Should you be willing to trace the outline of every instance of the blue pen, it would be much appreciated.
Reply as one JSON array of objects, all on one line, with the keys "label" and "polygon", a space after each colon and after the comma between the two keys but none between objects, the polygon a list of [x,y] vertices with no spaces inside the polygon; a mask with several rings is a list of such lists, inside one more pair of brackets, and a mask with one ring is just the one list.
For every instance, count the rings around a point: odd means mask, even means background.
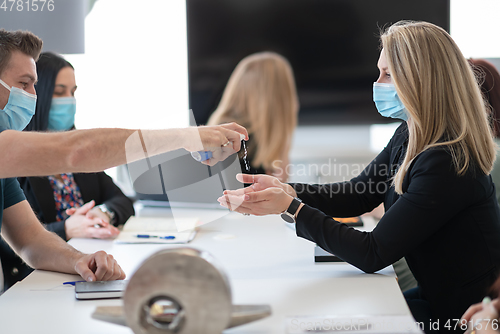
[{"label": "blue pen", "polygon": [[156,238],[168,240],[171,240],[175,239],[175,236],[161,236],[145,234],[139,234],[135,236],[138,238]]},{"label": "blue pen", "polygon": [[64,282],[63,285],[70,285],[75,286],[76,283],[81,282],[87,282],[85,281],[67,281],[69,282]]}]

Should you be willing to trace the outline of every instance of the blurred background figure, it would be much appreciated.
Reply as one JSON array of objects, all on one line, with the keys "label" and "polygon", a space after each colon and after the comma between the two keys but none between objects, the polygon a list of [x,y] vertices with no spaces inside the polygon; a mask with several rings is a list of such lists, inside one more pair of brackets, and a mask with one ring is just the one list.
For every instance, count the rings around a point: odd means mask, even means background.
[{"label": "blurred background figure", "polygon": [[[28,201],[36,214],[47,229],[54,232],[66,241],[72,238],[111,238],[117,236],[119,231],[115,226],[122,224],[134,213],[133,203],[114,183],[110,177],[103,172],[97,173],[75,173],[61,174],[43,177],[24,177],[18,179]],[[24,131],[66,131],[74,129],[74,122],[76,110],[76,101],[74,95],[77,88],[73,66],[60,56],[50,53],[42,53],[37,63],[38,82],[36,86],[37,96],[36,113]],[[6,289],[18,281],[24,279],[32,270],[10,248],[5,241],[1,239],[0,248],[0,255],[2,263]]]},{"label": "blurred background figure", "polygon": [[243,148],[239,153],[242,171],[248,173],[263,173],[276,176],[282,181],[286,181],[288,177],[287,167],[293,134],[297,124],[299,105],[293,72],[288,61],[280,55],[272,52],[260,52],[246,57],[237,65],[230,78],[217,108],[208,120],[208,125],[215,125],[230,122],[235,122],[243,126],[248,130],[249,136],[247,158],[249,170],[242,158],[245,153]]},{"label": "blurred background figure", "polygon": [[[500,146],[500,74],[493,64],[483,59],[469,59],[469,63],[474,67],[476,75],[479,81],[483,95],[491,111],[491,119],[495,137],[495,142]],[[500,160],[497,153],[497,157],[491,175],[496,188],[496,196],[500,205]]]}]

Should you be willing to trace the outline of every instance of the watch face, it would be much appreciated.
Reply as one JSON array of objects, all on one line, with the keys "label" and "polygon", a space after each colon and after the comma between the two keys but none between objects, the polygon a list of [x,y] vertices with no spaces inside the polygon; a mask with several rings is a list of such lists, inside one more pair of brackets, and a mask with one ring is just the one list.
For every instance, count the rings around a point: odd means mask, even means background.
[{"label": "watch face", "polygon": [[280,217],[288,223],[295,223],[295,219],[293,217],[286,213],[282,213]]}]

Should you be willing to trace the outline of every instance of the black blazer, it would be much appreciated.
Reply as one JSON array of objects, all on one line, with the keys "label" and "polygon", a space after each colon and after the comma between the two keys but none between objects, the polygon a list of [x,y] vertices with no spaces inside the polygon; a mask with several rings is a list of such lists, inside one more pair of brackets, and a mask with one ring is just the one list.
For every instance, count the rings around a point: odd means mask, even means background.
[{"label": "black blazer", "polygon": [[[115,225],[124,224],[130,216],[134,214],[134,210],[132,201],[122,193],[122,192],[114,183],[110,177],[103,172],[97,173],[74,173],[75,181],[79,187],[84,203],[95,200],[96,205],[104,204],[115,213],[116,217]],[[64,226],[65,221],[57,222],[55,204],[52,187],[47,177],[24,177],[18,179],[27,199],[36,215],[49,231],[53,231],[66,241],[66,235]],[[32,271],[10,248],[2,239],[0,242],[0,255],[2,263],[6,288],[25,277]]]},{"label": "black blazer", "polygon": [[[430,149],[417,156],[411,164],[403,182],[403,195],[397,195],[391,181],[407,150],[408,131],[405,121],[398,129],[386,148],[371,162],[359,176],[347,182],[323,185],[293,184],[299,196],[306,204],[298,214],[296,227],[297,235],[312,241],[362,270],[371,273],[390,265],[404,256],[418,283],[424,297],[429,301],[434,318],[444,326],[449,319],[453,326],[469,306],[482,300],[497,276],[500,268],[500,211],[495,195],[495,187],[489,174],[485,175],[477,168],[472,168],[463,176],[458,176],[454,169],[451,155],[447,149],[441,147]],[[335,221],[331,217],[343,217],[356,216],[370,211],[383,202],[387,211],[372,233],[361,232]]]}]

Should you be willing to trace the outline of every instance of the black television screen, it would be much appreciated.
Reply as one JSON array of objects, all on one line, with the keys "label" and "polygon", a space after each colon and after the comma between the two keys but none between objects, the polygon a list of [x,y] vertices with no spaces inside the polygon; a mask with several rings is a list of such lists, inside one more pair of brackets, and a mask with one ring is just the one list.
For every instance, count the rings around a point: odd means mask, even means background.
[{"label": "black television screen", "polygon": [[247,55],[262,51],[274,51],[283,55],[290,61],[294,71],[300,103],[299,124],[362,124],[383,123],[391,120],[378,115],[372,99],[372,84],[378,77],[377,61],[379,56],[379,29],[401,20],[421,20],[431,22],[449,30],[450,0],[426,0],[412,1],[390,0],[196,0],[187,0],[188,67],[189,73],[189,103],[198,124],[205,124],[211,114],[217,107],[228,79],[238,62]]}]

